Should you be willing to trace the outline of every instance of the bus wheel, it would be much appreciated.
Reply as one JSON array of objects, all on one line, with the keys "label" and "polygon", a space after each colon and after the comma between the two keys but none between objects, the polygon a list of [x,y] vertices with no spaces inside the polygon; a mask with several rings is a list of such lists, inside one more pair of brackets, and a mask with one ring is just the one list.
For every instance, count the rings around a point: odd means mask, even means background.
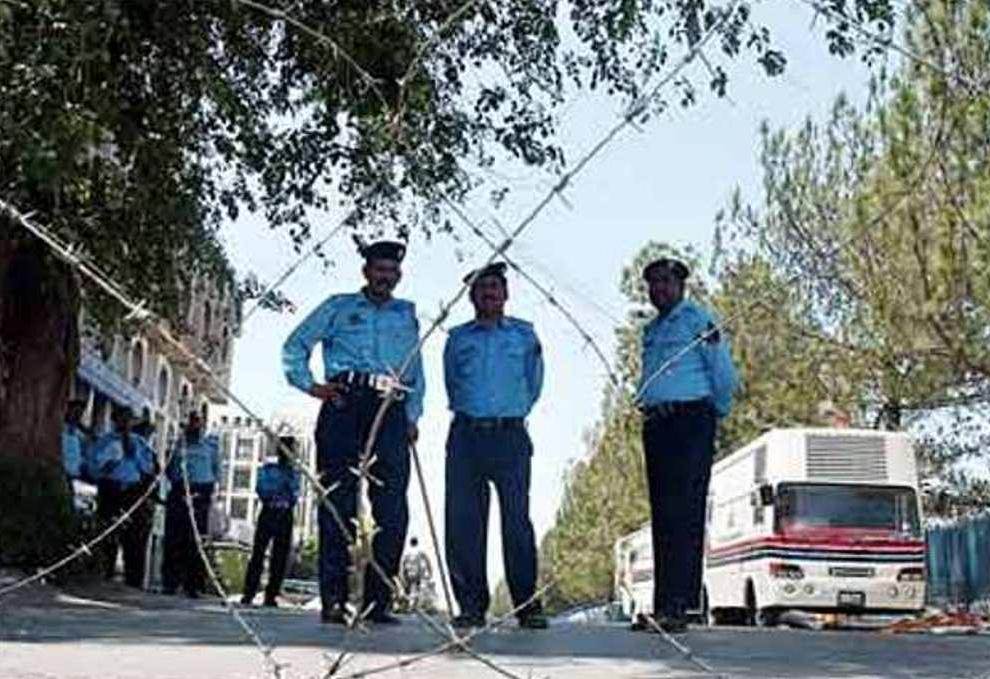
[{"label": "bus wheel", "polygon": [[747,585],[745,616],[745,623],[747,626],[768,627],[776,627],[780,613],[776,610],[771,608],[760,608],[757,601],[753,584],[750,581]]}]

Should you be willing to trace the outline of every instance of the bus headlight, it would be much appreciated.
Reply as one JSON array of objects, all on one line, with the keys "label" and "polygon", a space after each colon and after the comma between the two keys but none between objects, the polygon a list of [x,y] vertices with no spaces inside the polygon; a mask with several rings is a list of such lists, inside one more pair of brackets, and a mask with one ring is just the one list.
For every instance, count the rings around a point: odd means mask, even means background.
[{"label": "bus headlight", "polygon": [[923,582],[925,579],[924,567],[908,567],[900,569],[896,579],[900,582]]},{"label": "bus headlight", "polygon": [[769,566],[770,575],[775,578],[779,578],[797,580],[804,579],[804,574],[802,569],[799,565],[776,562],[771,562]]},{"label": "bus headlight", "polygon": [[891,598],[895,598],[898,596],[899,592],[898,587],[895,585],[891,585],[888,589],[888,594]]},{"label": "bus headlight", "polygon": [[806,595],[810,596],[814,595],[815,591],[815,589],[813,585],[809,583],[804,586],[803,590]]},{"label": "bus headlight", "polygon": [[796,592],[797,588],[793,583],[787,583],[781,588],[785,595],[789,596],[793,596]]}]

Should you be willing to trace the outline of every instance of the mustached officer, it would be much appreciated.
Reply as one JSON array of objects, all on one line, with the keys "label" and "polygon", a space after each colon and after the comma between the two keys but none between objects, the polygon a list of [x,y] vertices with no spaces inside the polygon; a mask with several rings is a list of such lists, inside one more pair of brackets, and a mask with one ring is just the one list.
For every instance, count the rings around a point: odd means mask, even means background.
[{"label": "mustached officer", "polygon": [[[476,273],[469,294],[475,309],[475,319],[451,330],[444,352],[445,383],[453,418],[447,442],[446,473],[446,552],[460,615],[452,622],[459,627],[483,626],[490,599],[486,570],[487,530],[491,484],[499,495],[506,577],[514,608],[527,604],[517,615],[521,627],[535,629],[548,626],[539,601],[531,601],[536,588],[537,564],[535,537],[529,514],[530,467],[533,447],[524,421],[541,393],[543,377],[542,349],[531,323],[504,314],[508,294],[505,263],[496,263]],[[464,281],[472,280],[473,272]]]},{"label": "mustached officer", "polygon": [[686,610],[698,608],[701,584],[706,502],[713,456],[717,419],[729,414],[737,381],[727,343],[718,330],[714,316],[698,303],[685,298],[685,283],[690,271],[684,263],[667,257],[654,260],[642,272],[657,316],[643,328],[640,395],[644,419],[642,435],[650,503],[654,562],[654,614],[656,622],[668,632],[680,632],[686,628]]},{"label": "mustached officer", "polygon": [[[400,277],[405,245],[384,240],[360,249],[365,261],[362,271],[367,284],[358,292],[331,295],[294,330],[283,345],[283,366],[289,383],[323,402],[316,427],[318,470],[325,488],[336,488],[328,495],[346,524],[347,536],[324,503],[319,506],[321,621],[329,623],[345,623],[344,605],[348,598],[349,541],[353,538],[353,522],[357,509],[358,479],[351,470],[358,464],[374,420],[386,393],[397,394],[385,414],[374,445],[375,460],[369,471],[382,484],[370,483],[369,497],[377,530],[373,540],[373,556],[390,580],[397,575],[408,524],[407,490],[410,470],[409,442],[418,438],[417,422],[423,410],[424,380],[421,359],[417,350],[419,330],[413,303],[392,296]],[[394,625],[399,620],[390,614],[391,589],[371,563],[365,573],[362,611],[371,605],[370,621]],[[322,343],[325,374],[322,382],[315,380],[309,368],[309,357],[315,344]],[[404,368],[409,355],[414,359]]]}]

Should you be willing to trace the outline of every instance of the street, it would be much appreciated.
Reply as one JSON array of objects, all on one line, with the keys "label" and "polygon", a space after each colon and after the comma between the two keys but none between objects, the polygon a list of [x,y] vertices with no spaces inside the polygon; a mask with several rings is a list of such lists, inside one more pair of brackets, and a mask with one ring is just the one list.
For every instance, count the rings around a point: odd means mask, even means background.
[{"label": "street", "polygon": [[[65,678],[70,679],[166,679],[220,677],[233,679],[264,676],[262,656],[216,599],[187,600],[132,592],[117,585],[59,591],[45,587],[17,593],[0,601],[0,676],[11,679]],[[979,679],[990,676],[990,636],[891,635],[874,632],[820,632],[784,629],[698,628],[679,638],[703,661],[726,677]],[[545,632],[522,632],[511,625],[479,636],[471,647],[517,676],[580,679],[587,677],[685,678],[707,676],[658,636],[627,631],[624,626],[557,624]],[[337,676],[344,676],[426,651],[443,643],[439,636],[410,617],[398,628],[353,631],[318,625],[316,613],[294,609],[252,609],[248,617],[267,643],[274,643],[274,660],[287,666],[282,677],[317,677],[326,672],[328,660],[345,647],[354,653]],[[376,676],[460,678],[498,675],[467,654],[445,653]]]}]

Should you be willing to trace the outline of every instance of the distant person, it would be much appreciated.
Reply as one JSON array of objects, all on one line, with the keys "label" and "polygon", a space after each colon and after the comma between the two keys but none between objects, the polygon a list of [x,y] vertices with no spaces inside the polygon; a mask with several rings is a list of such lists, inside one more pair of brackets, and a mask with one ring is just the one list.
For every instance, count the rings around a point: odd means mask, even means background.
[{"label": "distant person", "polygon": [[[389,581],[397,576],[408,524],[407,492],[410,472],[409,442],[418,438],[417,423],[423,409],[424,379],[418,345],[419,328],[414,303],[393,297],[393,291],[401,279],[405,245],[383,240],[360,249],[365,261],[362,271],[366,284],[359,292],[332,295],[306,317],[284,342],[282,357],[288,382],[322,402],[316,428],[317,466],[323,488],[333,489],[328,496],[344,522],[343,528],[322,501],[318,510],[320,560],[321,622],[345,625],[353,522],[357,511],[358,479],[351,470],[358,465],[373,423],[388,392],[393,398],[380,423],[370,473],[382,484],[372,483],[369,492],[373,518],[378,530],[372,541],[373,557],[388,581],[370,563],[365,573],[362,611],[370,609],[368,620],[380,624],[396,624],[401,621],[391,614],[392,592]],[[322,344],[323,382],[315,380],[308,363],[315,344]]]},{"label": "distant person", "polygon": [[651,262],[642,270],[651,302],[659,314],[643,328],[640,390],[640,406],[644,417],[642,435],[650,503],[654,562],[654,621],[667,632],[681,632],[686,628],[687,610],[699,608],[707,495],[713,458],[717,419],[729,414],[737,381],[728,346],[709,310],[684,297],[689,270],[685,263],[666,257]]},{"label": "distant person", "polygon": [[[92,458],[94,476],[98,487],[97,514],[103,524],[108,525],[133,506],[155,477],[156,464],[153,451],[144,439],[131,431],[132,411],[127,407],[115,407],[112,414],[114,430],[100,437],[93,445]],[[108,579],[113,577],[119,547],[123,549],[125,584],[141,589],[144,579],[147,541],[150,531],[150,503],[144,501],[118,529],[111,533],[104,542],[104,575]]]},{"label": "distant person", "polygon": [[151,411],[146,405],[142,410],[141,418],[133,428],[134,432],[142,436],[150,443],[155,432],[156,428],[152,420]]},{"label": "distant person", "polygon": [[402,559],[401,574],[410,600],[417,603],[425,585],[432,579],[432,570],[428,555],[419,547],[417,537],[412,537],[409,544],[409,549]]},{"label": "distant person", "polygon": [[[542,348],[531,323],[504,314],[508,293],[505,263],[495,263],[478,272],[471,285],[470,298],[475,310],[475,319],[451,329],[444,351],[444,374],[450,409],[454,414],[447,441],[446,470],[446,551],[454,593],[461,613],[452,621],[458,627],[483,626],[491,598],[486,574],[487,534],[491,483],[499,496],[506,578],[514,607],[521,627],[534,630],[548,627],[540,600],[536,599],[537,559],[535,536],[529,513],[529,501],[532,447],[525,420],[540,395],[543,381]],[[475,276],[474,271],[465,278],[465,283]]]},{"label": "distant person", "polygon": [[259,470],[256,483],[256,493],[263,505],[257,521],[251,558],[247,567],[241,604],[251,605],[259,586],[264,563],[264,556],[269,544],[273,544],[268,580],[265,592],[264,606],[276,607],[286,569],[292,538],[294,510],[299,495],[300,481],[299,474],[282,448],[295,451],[296,439],[290,436],[280,438],[277,462],[269,462]]},{"label": "distant person", "polygon": [[85,410],[86,402],[79,399],[73,399],[67,402],[65,417],[61,437],[62,461],[65,474],[69,481],[82,480],[88,476],[86,462],[88,458],[90,439],[89,433],[80,422]]},{"label": "distant person", "polygon": [[180,584],[189,598],[196,598],[205,589],[205,569],[197,543],[186,499],[187,487],[191,498],[196,529],[204,539],[208,535],[210,507],[215,485],[219,479],[219,445],[215,436],[204,436],[202,419],[199,412],[191,411],[182,435],[174,446],[166,471],[170,486],[166,502],[164,550],[162,565],[163,593],[176,594]]}]

